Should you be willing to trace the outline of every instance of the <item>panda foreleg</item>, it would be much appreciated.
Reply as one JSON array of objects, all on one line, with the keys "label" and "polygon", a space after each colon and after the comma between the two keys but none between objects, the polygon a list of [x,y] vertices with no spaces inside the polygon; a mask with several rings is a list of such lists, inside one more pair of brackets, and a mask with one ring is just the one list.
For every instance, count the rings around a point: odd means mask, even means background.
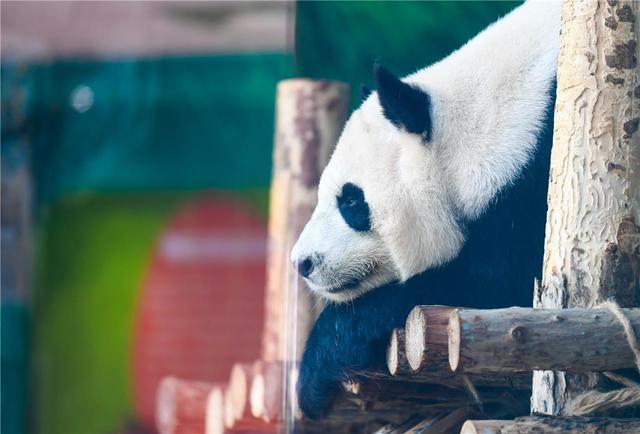
[{"label": "panda foreleg", "polygon": [[402,327],[407,315],[415,304],[414,297],[406,295],[398,297],[398,288],[391,285],[370,292],[350,303],[328,305],[319,316],[309,336],[301,362],[298,383],[298,399],[301,410],[307,417],[318,418],[326,415],[341,387],[342,381],[360,372],[385,371],[385,352],[391,332],[396,327]]}]

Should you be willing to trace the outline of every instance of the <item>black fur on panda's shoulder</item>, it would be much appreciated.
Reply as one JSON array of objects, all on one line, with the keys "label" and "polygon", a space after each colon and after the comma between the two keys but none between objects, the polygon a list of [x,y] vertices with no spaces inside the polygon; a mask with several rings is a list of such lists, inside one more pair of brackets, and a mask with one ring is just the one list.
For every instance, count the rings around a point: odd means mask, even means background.
[{"label": "black fur on panda's shoulder", "polygon": [[481,218],[466,225],[466,243],[457,257],[447,264],[414,277],[403,284],[390,284],[369,292],[349,303],[328,305],[320,315],[309,336],[301,364],[298,385],[298,397],[301,409],[308,417],[317,418],[327,413],[339,388],[340,382],[355,371],[385,370],[385,351],[391,331],[395,328],[404,326],[407,315],[414,306],[435,304],[464,307],[495,308],[514,306],[531,306],[534,278],[541,273],[546,215],[546,204],[553,125],[552,107],[555,96],[555,85],[550,96],[545,126],[540,134],[534,158],[523,171],[522,175],[500,193]]}]

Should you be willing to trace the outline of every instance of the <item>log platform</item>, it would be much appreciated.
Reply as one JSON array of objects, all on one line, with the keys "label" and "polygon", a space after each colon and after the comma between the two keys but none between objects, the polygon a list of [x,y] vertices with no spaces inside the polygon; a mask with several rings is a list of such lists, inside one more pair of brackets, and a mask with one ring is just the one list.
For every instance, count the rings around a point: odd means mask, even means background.
[{"label": "log platform", "polygon": [[[451,313],[449,321],[449,363],[452,371],[476,374],[529,372],[535,370],[556,370],[568,372],[588,372],[632,368],[636,366],[635,356],[628,342],[624,328],[613,313],[604,309],[552,309],[511,308],[490,310],[456,309]],[[624,309],[623,312],[637,331],[640,326],[640,309]]]}]

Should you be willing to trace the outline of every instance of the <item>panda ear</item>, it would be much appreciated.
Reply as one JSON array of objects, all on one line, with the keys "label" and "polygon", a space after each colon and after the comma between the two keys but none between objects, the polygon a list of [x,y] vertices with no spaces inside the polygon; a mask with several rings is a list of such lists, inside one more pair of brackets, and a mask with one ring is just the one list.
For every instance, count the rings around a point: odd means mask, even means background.
[{"label": "panda ear", "polygon": [[431,106],[429,94],[409,84],[403,82],[388,70],[376,63],[374,66],[374,75],[377,86],[379,100],[386,118],[399,128],[403,128],[408,132],[423,136],[428,142],[431,138]]},{"label": "panda ear", "polygon": [[360,101],[363,102],[364,102],[372,92],[372,89],[364,84],[362,83],[360,86]]}]

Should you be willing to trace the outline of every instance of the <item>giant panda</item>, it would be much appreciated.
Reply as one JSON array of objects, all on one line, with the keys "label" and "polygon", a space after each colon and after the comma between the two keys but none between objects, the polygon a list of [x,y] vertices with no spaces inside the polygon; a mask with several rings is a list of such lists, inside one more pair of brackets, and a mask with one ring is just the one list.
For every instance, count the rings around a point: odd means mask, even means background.
[{"label": "giant panda", "polygon": [[319,317],[308,338],[299,370],[298,401],[303,412],[313,419],[327,413],[343,379],[355,371],[383,369],[389,334],[396,327],[402,327],[410,310],[417,304],[438,304],[484,308],[531,305],[533,279],[541,270],[543,251],[555,81],[559,47],[560,5],[556,2],[528,1],[497,21],[445,59],[401,79],[380,65],[373,67],[377,91],[371,93],[350,116],[318,186],[318,204],[292,250],[290,258],[310,289],[330,301]]}]

